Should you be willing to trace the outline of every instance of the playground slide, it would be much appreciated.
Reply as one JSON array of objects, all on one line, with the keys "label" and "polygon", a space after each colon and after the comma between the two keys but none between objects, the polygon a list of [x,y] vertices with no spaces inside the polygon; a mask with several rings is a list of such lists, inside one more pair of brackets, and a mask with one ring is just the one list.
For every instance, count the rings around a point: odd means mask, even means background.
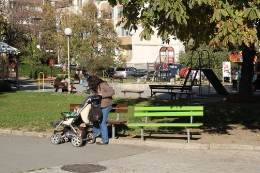
[{"label": "playground slide", "polygon": [[215,74],[211,69],[202,69],[202,71],[205,75],[209,81],[218,93],[220,95],[227,95],[229,94],[226,89],[219,80]]}]

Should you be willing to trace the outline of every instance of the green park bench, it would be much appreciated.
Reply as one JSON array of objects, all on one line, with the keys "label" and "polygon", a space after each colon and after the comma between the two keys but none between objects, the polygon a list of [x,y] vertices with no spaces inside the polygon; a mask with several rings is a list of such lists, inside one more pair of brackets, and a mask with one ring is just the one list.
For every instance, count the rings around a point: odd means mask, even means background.
[{"label": "green park bench", "polygon": [[[163,106],[143,107],[138,107],[138,106],[134,108],[134,116],[137,117],[145,117],[145,122],[139,123],[130,123],[126,125],[129,127],[140,127],[141,129],[141,140],[144,140],[144,127],[185,127],[187,130],[187,141],[189,144],[190,140],[190,130],[189,128],[195,127],[199,127],[203,125],[203,123],[193,122],[193,117],[202,117],[204,113],[203,110],[204,110],[203,106]],[[148,119],[149,117],[155,119],[153,118],[164,117],[172,117],[176,118],[181,117],[190,117],[188,122],[177,122],[179,123],[171,122],[160,123],[152,122],[148,123]]]}]

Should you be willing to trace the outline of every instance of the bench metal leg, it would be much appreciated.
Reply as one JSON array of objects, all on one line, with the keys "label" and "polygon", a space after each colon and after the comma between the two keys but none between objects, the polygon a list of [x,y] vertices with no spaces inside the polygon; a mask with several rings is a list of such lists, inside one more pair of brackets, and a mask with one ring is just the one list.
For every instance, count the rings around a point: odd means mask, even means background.
[{"label": "bench metal leg", "polygon": [[112,139],[116,138],[115,137],[115,126],[116,125],[112,124]]},{"label": "bench metal leg", "polygon": [[190,129],[187,128],[187,143],[190,143]]},{"label": "bench metal leg", "polygon": [[144,139],[143,127],[141,127],[141,140],[145,140]]},{"label": "bench metal leg", "polygon": [[176,97],[176,93],[172,93],[172,98],[171,98],[172,100],[174,96],[175,101],[177,98]]}]

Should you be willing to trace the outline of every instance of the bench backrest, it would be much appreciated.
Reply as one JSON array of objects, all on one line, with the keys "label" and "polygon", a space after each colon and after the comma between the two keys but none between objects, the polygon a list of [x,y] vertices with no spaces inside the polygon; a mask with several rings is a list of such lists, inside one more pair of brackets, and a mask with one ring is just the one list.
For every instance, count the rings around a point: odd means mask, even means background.
[{"label": "bench backrest", "polygon": [[[203,106],[162,106],[144,107],[138,107],[138,106],[134,108],[134,116],[139,117],[170,117],[170,116],[177,117],[182,117],[187,116],[185,117],[190,117],[190,122],[191,124],[193,120],[193,116],[202,116],[204,115],[203,110],[204,110]],[[147,122],[147,118],[146,118],[146,122]]]},{"label": "bench backrest", "polygon": [[74,107],[77,106],[81,106],[81,104],[70,104],[70,112],[73,112],[74,111]]},{"label": "bench backrest", "polygon": [[164,85],[149,85],[149,88],[152,89],[166,89],[166,86]]},{"label": "bench backrest", "polygon": [[[53,85],[56,86],[67,86],[67,82],[54,82]],[[73,88],[73,84],[70,84],[71,88]]]},{"label": "bench backrest", "polygon": [[188,86],[182,86],[181,89],[184,90],[192,90],[192,86],[190,85]]},{"label": "bench backrest", "polygon": [[[121,119],[120,118],[120,113],[127,113],[128,111],[128,106],[127,104],[123,104],[119,103],[120,104],[113,104],[112,107],[111,113],[116,113],[117,115],[117,120]],[[81,106],[81,104],[70,104],[70,112],[73,112],[74,111],[74,107],[78,105]]]},{"label": "bench backrest", "polygon": [[121,79],[125,76],[121,75],[117,76],[118,75],[112,75],[112,78],[117,79]]},{"label": "bench backrest", "polygon": [[192,86],[190,85],[184,85],[186,86],[179,85],[181,86],[173,85],[149,85],[149,88],[152,89],[172,89],[187,90],[192,90]]},{"label": "bench backrest", "polygon": [[65,86],[65,82],[54,82],[54,85],[61,86]]},{"label": "bench backrest", "polygon": [[120,114],[123,113],[128,113],[128,105],[127,104],[123,104],[119,103],[120,104],[113,104],[112,107],[111,113],[116,113],[117,115],[117,120],[121,119],[120,118]]}]

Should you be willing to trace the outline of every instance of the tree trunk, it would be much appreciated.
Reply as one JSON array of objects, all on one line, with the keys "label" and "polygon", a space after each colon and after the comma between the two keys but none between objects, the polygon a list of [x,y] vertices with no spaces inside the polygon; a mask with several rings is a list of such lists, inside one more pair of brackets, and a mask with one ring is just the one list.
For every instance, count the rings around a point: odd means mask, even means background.
[{"label": "tree trunk", "polygon": [[250,48],[246,46],[244,46],[242,52],[243,60],[242,67],[241,78],[239,86],[239,94],[248,95],[252,94],[253,93],[251,87],[251,83],[254,71],[254,66],[253,61],[256,54],[256,51],[252,48]]}]

